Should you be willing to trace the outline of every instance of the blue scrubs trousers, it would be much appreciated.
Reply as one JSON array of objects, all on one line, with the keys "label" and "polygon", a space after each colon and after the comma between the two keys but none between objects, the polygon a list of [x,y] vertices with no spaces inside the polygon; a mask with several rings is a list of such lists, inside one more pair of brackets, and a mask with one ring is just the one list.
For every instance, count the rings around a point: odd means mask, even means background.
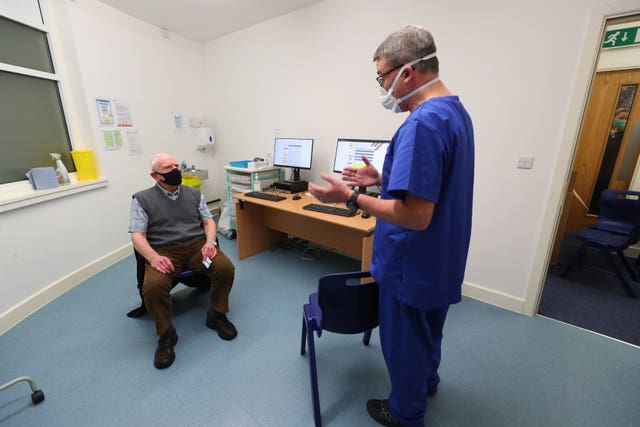
[{"label": "blue scrubs trousers", "polygon": [[427,404],[428,390],[436,388],[440,381],[437,371],[441,357],[442,332],[449,306],[427,311],[405,305],[381,287],[380,292],[380,336],[381,346],[389,374],[392,388],[389,398],[389,408],[395,419],[402,424],[409,427],[423,427]]}]

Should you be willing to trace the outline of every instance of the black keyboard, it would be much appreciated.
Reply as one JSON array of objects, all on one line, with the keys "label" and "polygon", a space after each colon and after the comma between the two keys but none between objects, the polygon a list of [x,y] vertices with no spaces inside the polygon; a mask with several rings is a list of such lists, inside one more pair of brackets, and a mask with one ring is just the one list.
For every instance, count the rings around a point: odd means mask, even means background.
[{"label": "black keyboard", "polygon": [[356,212],[346,208],[340,208],[332,206],[319,204],[308,204],[304,206],[303,205],[303,209],[308,210],[319,212],[326,213],[348,217],[355,216]]},{"label": "black keyboard", "polygon": [[245,196],[262,199],[264,200],[275,201],[279,201],[284,200],[287,198],[285,197],[274,194],[259,192],[251,191],[253,192],[248,192],[244,194]]}]

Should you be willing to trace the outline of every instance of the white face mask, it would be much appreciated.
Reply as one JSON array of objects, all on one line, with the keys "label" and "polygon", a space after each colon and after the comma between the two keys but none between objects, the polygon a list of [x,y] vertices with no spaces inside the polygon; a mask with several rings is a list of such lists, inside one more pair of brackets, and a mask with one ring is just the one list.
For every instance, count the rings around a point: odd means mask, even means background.
[{"label": "white face mask", "polygon": [[439,81],[439,77],[434,79],[417,88],[408,94],[399,99],[398,99],[392,94],[403,70],[407,67],[422,61],[430,59],[436,56],[435,52],[422,58],[409,62],[402,67],[396,75],[388,91],[383,88],[385,87],[380,87],[380,100],[383,106],[395,113],[401,112],[400,105],[401,103],[412,96],[419,91]]}]

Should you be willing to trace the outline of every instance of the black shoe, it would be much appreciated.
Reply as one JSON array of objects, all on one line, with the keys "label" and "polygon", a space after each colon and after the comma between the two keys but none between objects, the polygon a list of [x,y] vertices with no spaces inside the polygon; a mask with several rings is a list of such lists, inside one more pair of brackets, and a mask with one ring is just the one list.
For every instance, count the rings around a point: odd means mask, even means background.
[{"label": "black shoe", "polygon": [[402,427],[404,426],[394,418],[390,412],[388,405],[388,399],[383,400],[371,399],[367,401],[367,411],[371,418],[380,424],[391,427]]},{"label": "black shoe", "polygon": [[171,366],[175,359],[174,347],[178,341],[178,337],[174,326],[170,325],[169,329],[159,338],[157,347],[154,358],[154,366],[158,369],[163,369]]},{"label": "black shoe", "polygon": [[218,312],[210,308],[207,313],[207,318],[206,323],[207,327],[217,331],[220,338],[224,340],[230,340],[234,339],[237,335],[237,331],[234,325],[227,319],[226,314]]}]

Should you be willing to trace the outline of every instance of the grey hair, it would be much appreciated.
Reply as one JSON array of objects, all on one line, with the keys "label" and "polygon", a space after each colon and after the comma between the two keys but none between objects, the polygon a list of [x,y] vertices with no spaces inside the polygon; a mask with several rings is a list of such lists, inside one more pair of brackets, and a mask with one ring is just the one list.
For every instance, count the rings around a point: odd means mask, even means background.
[{"label": "grey hair", "polygon": [[[372,61],[377,62],[381,57],[385,59],[390,67],[394,67],[402,65],[430,54],[436,52],[435,42],[431,33],[422,27],[417,25],[407,25],[390,34],[379,46],[375,52]],[[421,72],[439,72],[439,62],[437,56],[428,60],[419,62],[413,66]]]},{"label": "grey hair", "polygon": [[155,172],[157,165],[160,160],[161,159],[165,157],[173,157],[168,154],[164,153],[157,153],[151,158],[150,162],[151,170]]}]

